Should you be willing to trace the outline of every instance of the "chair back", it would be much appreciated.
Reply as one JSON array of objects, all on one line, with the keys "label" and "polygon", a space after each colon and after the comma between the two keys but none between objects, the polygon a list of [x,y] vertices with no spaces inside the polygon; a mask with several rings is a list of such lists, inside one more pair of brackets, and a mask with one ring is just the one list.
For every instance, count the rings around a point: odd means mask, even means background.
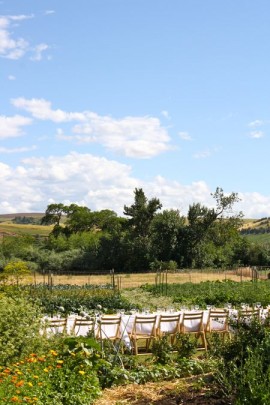
[{"label": "chair back", "polygon": [[113,340],[120,339],[120,331],[121,317],[119,316],[110,316],[104,315],[98,320],[97,337],[98,338],[102,340],[104,339],[108,339]]},{"label": "chair back", "polygon": [[149,315],[144,316],[136,315],[134,321],[132,331],[132,335],[135,336],[142,335],[146,335],[150,337],[156,337],[157,319],[157,315]]},{"label": "chair back", "polygon": [[180,329],[182,333],[195,333],[204,331],[203,320],[203,311],[198,311],[200,312],[184,312],[182,320]]},{"label": "chair back", "polygon": [[241,322],[245,323],[249,323],[253,320],[260,320],[261,316],[260,313],[260,309],[248,309],[244,310],[240,310],[238,313],[238,321]]},{"label": "chair back", "polygon": [[171,334],[175,334],[180,331],[180,326],[181,315],[180,313],[175,315],[171,314],[165,315],[167,314],[161,314],[158,319],[158,323],[157,328],[158,334],[161,335],[165,333]]},{"label": "chair back", "polygon": [[95,325],[95,321],[94,318],[88,318],[90,319],[84,318],[75,318],[75,319],[72,330],[72,334],[76,336],[87,336],[89,333],[94,332]]},{"label": "chair back", "polygon": [[218,310],[212,309],[211,309],[209,313],[209,315],[206,328],[207,332],[223,332],[228,331],[229,313],[227,310],[223,309]]},{"label": "chair back", "polygon": [[45,333],[48,337],[49,336],[62,333],[66,333],[67,331],[67,318],[53,318],[46,320],[45,327]]}]

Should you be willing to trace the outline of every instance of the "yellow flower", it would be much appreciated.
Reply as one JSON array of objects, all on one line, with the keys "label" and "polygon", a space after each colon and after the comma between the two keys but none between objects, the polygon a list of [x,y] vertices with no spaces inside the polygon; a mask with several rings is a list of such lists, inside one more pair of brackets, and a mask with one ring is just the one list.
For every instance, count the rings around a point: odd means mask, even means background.
[{"label": "yellow flower", "polygon": [[85,373],[85,371],[81,370],[79,370],[79,374],[84,375]]},{"label": "yellow flower", "polygon": [[44,368],[44,370],[43,371],[47,373],[48,372],[49,372],[48,368]]},{"label": "yellow flower", "polygon": [[28,386],[33,387],[33,384],[30,382],[28,382]]},{"label": "yellow flower", "polygon": [[36,375],[33,376],[34,379],[38,379],[40,377]]},{"label": "yellow flower", "polygon": [[52,350],[50,350],[50,352],[53,356],[57,356],[58,355],[56,351]]}]

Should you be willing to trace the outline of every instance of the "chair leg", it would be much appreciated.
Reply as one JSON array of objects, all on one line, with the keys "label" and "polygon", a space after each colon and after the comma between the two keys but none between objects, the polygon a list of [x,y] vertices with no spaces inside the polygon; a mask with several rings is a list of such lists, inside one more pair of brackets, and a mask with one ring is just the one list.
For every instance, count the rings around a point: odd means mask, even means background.
[{"label": "chair leg", "polygon": [[138,351],[137,340],[135,339],[134,338],[133,343],[134,351],[135,355],[138,355]]}]

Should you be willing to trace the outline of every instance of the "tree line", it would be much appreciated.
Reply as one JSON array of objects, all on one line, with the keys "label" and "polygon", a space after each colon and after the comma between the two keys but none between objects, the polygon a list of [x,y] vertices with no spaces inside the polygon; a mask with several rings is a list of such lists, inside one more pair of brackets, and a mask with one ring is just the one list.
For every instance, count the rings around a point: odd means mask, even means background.
[{"label": "tree line", "polygon": [[234,213],[234,205],[240,200],[237,193],[225,194],[222,188],[218,187],[215,192],[211,194],[215,202],[215,208],[210,208],[200,203],[190,205],[186,216],[182,215],[178,209],[162,209],[162,202],[157,198],[148,199],[142,188],[135,188],[134,193],[134,202],[129,206],[124,204],[122,217],[111,210],[92,211],[87,207],[80,206],[76,204],[65,205],[61,203],[48,205],[44,216],[40,222],[45,225],[53,225],[52,231],[47,239],[35,238],[25,236],[5,238],[1,245],[1,254],[0,265],[15,257],[28,261],[32,267],[40,271],[66,272],[107,271],[113,269],[117,272],[137,272],[164,269],[187,268],[218,268],[231,267],[239,265],[270,265],[270,248],[253,244],[239,234],[243,216],[242,212]]}]

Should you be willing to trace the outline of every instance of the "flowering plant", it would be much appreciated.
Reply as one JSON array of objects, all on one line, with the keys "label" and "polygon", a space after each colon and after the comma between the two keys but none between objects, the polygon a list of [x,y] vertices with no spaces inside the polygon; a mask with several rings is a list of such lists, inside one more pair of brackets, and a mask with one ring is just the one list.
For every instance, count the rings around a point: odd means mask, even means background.
[{"label": "flowering plant", "polygon": [[39,355],[32,353],[26,358],[8,367],[1,367],[0,372],[0,404],[24,403],[42,405],[59,405],[63,404],[68,405],[90,405],[100,394],[99,382],[96,375],[95,364],[99,355],[96,351],[87,349],[82,344],[80,347],[76,347],[72,350],[68,350],[61,352],[55,350],[51,350],[45,355]]}]

